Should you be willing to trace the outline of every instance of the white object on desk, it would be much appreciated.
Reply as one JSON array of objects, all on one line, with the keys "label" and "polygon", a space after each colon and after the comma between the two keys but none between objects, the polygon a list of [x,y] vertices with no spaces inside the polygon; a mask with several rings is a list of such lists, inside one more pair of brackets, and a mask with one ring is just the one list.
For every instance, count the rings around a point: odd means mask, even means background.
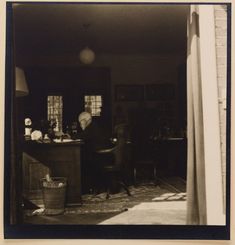
[{"label": "white object on desk", "polygon": [[32,132],[32,128],[27,128],[26,126],[25,131],[25,136],[30,136]]},{"label": "white object on desk", "polygon": [[56,143],[62,143],[71,142],[74,140],[70,139],[62,139],[64,140],[58,139],[54,139],[53,141]]},{"label": "white object on desk", "polygon": [[34,140],[38,140],[42,139],[42,132],[38,130],[34,130],[31,135],[31,139]]}]

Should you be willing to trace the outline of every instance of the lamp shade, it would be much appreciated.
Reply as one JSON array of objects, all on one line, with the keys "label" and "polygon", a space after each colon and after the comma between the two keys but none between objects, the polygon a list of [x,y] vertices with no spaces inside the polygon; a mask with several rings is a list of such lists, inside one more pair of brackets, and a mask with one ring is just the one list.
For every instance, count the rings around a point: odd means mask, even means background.
[{"label": "lamp shade", "polygon": [[15,69],[15,76],[16,92],[16,97],[20,97],[28,95],[29,92],[25,77],[24,71],[21,69],[17,67]]},{"label": "lamp shade", "polygon": [[89,64],[93,63],[93,62],[95,59],[95,53],[89,48],[87,47],[83,49],[80,53],[79,58],[80,56],[80,61],[84,64]]}]

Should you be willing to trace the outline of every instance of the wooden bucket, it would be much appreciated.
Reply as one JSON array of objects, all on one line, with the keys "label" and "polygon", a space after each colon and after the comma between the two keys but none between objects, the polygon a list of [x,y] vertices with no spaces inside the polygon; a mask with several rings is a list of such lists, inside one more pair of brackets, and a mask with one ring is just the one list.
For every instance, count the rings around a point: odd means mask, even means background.
[{"label": "wooden bucket", "polygon": [[64,213],[65,202],[67,179],[63,177],[52,177],[50,182],[48,182],[45,177],[41,180],[42,184],[42,188],[43,200],[45,208],[45,214],[48,215],[56,215]]}]

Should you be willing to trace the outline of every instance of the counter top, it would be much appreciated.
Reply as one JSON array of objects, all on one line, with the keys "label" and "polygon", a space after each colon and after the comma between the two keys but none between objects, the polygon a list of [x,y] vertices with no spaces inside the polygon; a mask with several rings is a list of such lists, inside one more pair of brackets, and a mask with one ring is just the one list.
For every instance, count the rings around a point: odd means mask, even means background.
[{"label": "counter top", "polygon": [[40,145],[57,146],[63,146],[70,145],[68,146],[75,145],[80,145],[84,144],[84,141],[80,139],[74,140],[69,140],[65,139],[61,141],[60,139],[56,139],[54,140],[50,142],[51,141],[33,140],[25,140],[24,143],[26,145]]}]

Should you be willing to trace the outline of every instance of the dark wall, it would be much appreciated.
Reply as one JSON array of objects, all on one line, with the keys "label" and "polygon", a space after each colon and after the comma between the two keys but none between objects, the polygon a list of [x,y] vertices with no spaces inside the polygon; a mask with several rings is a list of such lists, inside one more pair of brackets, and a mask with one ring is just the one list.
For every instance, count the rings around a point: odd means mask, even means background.
[{"label": "dark wall", "polygon": [[29,95],[24,98],[24,112],[22,113],[24,117],[30,117],[34,123],[47,118],[47,95],[63,95],[63,128],[77,120],[77,117],[80,112],[84,111],[84,95],[95,94],[103,96],[103,103],[102,114],[100,118],[95,118],[98,122],[105,125],[105,127],[111,130],[111,115],[110,82],[110,73],[108,68],[66,67],[58,67],[52,68],[41,67],[39,68],[27,68],[25,71],[29,89]]},{"label": "dark wall", "polygon": [[[80,112],[84,110],[84,94],[90,94],[103,95],[103,100],[102,116],[97,121],[107,130],[110,135],[114,132],[115,125],[122,122],[127,122],[129,125],[130,136],[132,143],[133,155],[138,159],[142,157],[149,157],[151,153],[151,149],[149,145],[154,136],[158,136],[164,123],[167,122],[171,132],[169,136],[181,136],[181,129],[186,127],[186,72],[185,65],[179,65],[176,61],[174,67],[175,73],[170,75],[175,78],[164,79],[154,81],[154,75],[152,81],[142,80],[135,84],[135,80],[128,80],[122,83],[117,83],[114,67],[98,67],[48,66],[37,66],[25,68],[26,77],[29,88],[29,95],[18,100],[19,101],[21,120],[19,120],[22,127],[24,117],[30,117],[33,122],[38,122],[42,119],[47,119],[47,95],[62,95],[64,108],[63,113],[63,126],[64,132],[67,125],[70,125],[73,121],[77,121],[77,117]],[[118,100],[116,97],[116,90],[117,86],[134,86],[141,87],[144,94],[142,99],[134,99],[133,101],[122,99]],[[153,88],[153,94],[147,94],[146,87]],[[121,74],[117,73],[124,78],[126,78],[126,72]],[[137,97],[130,92],[130,97]],[[142,73],[147,74],[144,68]],[[174,93],[170,93],[173,88]],[[162,78],[166,77],[163,73]],[[166,91],[161,89],[168,88]],[[163,152],[167,155],[170,154]]]}]

